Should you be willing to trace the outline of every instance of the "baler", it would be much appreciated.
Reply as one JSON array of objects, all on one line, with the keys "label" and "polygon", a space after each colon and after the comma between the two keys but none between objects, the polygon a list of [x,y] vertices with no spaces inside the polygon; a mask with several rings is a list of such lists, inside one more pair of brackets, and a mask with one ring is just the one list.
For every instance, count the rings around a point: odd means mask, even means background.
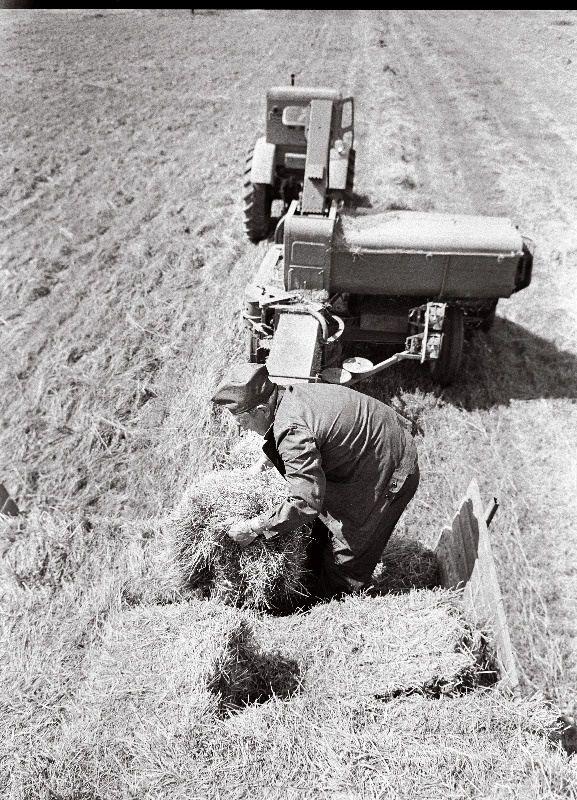
[{"label": "baler", "polygon": [[[530,284],[533,256],[531,244],[508,217],[397,211],[378,213],[344,212],[343,203],[331,198],[328,187],[330,149],[327,134],[331,118],[331,100],[311,100],[307,127],[308,145],[302,192],[277,224],[274,242],[246,290],[245,320],[249,331],[249,359],[254,362],[266,362],[271,376],[279,383],[299,381],[327,381],[351,385],[399,361],[409,359],[427,363],[435,380],[443,385],[451,383],[459,372],[466,327],[491,328],[498,300],[526,288]],[[342,345],[347,342],[365,342],[392,348],[397,352],[375,365],[366,358],[351,357],[341,363]]]}]

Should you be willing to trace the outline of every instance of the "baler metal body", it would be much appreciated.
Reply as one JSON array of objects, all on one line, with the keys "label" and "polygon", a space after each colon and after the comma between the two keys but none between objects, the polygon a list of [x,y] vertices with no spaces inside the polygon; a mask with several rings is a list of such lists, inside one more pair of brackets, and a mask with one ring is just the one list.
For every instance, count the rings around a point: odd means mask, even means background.
[{"label": "baler metal body", "polygon": [[[335,368],[342,342],[358,341],[397,346],[400,351],[383,365],[407,358],[430,362],[434,377],[441,383],[450,383],[456,376],[460,362],[465,325],[478,326],[490,322],[497,302],[530,285],[532,262],[530,247],[508,218],[401,211],[349,216],[333,207],[327,215],[301,215],[296,201],[278,226],[275,245],[267,253],[253,281],[247,286],[245,318],[250,330],[250,359],[267,362],[271,374],[280,380],[336,380],[348,384],[374,373],[374,368],[360,359],[341,372]],[[287,315],[298,315],[289,323]]]},{"label": "baler metal body", "polygon": [[[339,104],[334,93],[328,91],[307,101],[307,91],[291,88],[269,98],[271,125],[279,123],[276,103],[289,98],[293,106],[286,106],[281,116],[282,125],[304,113],[301,133],[305,150],[302,189],[276,227],[275,242],[246,291],[245,319],[249,329],[249,360],[267,363],[270,375],[278,382],[322,380],[349,385],[406,358],[428,363],[434,378],[443,385],[452,382],[458,373],[464,342],[465,326],[491,327],[498,301],[530,285],[533,251],[509,218],[405,211],[393,211],[377,214],[344,213],[342,199],[331,195],[330,182],[335,108]],[[338,366],[343,343],[356,341],[395,346],[397,352],[375,366],[366,359],[352,357]]]}]

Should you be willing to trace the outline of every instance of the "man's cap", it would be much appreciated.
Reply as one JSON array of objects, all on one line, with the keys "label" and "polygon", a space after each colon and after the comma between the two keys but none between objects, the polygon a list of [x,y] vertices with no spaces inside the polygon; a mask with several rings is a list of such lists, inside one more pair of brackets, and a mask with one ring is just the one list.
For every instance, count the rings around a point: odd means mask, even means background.
[{"label": "man's cap", "polygon": [[270,381],[267,368],[264,364],[243,363],[234,366],[229,375],[219,386],[211,399],[213,403],[224,406],[233,414],[243,413],[268,400],[277,386]]}]

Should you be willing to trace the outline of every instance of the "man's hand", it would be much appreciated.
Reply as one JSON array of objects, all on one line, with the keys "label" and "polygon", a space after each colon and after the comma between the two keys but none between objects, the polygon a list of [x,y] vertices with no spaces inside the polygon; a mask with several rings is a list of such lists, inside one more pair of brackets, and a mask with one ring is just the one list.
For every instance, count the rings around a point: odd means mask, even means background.
[{"label": "man's hand", "polygon": [[[250,520],[238,520],[232,524],[227,532],[228,536],[234,540],[243,549],[253,543],[260,533],[260,529],[256,519]],[[229,519],[224,522],[229,523]]]}]

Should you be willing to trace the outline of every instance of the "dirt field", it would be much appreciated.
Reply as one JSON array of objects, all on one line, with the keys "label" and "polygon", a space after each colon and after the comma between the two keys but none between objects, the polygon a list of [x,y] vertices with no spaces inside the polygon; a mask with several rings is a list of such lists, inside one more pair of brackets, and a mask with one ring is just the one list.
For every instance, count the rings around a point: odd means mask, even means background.
[{"label": "dirt field", "polygon": [[29,519],[46,515],[66,532],[29,544],[11,523],[1,546],[20,587],[41,592],[110,584],[127,569],[126,553],[145,546],[191,476],[215,466],[232,433],[210,413],[208,397],[229,362],[246,356],[239,313],[243,289],[267,249],[247,242],[242,230],[241,184],[245,153],[263,129],[265,90],[295,74],[298,85],[327,85],[354,94],[356,105],[356,190],[375,211],[395,207],[509,216],[537,244],[532,286],[498,305],[495,327],[469,341],[460,380],[441,392],[419,368],[404,364],[367,384],[366,390],[391,403],[415,423],[423,483],[400,528],[430,546],[474,477],[486,499],[497,495],[501,505],[490,530],[525,695],[541,691],[567,713],[574,713],[577,675],[577,469],[577,345],[575,340],[577,283],[577,11],[271,11],[65,11],[0,11],[0,178],[1,374],[0,477]]}]

